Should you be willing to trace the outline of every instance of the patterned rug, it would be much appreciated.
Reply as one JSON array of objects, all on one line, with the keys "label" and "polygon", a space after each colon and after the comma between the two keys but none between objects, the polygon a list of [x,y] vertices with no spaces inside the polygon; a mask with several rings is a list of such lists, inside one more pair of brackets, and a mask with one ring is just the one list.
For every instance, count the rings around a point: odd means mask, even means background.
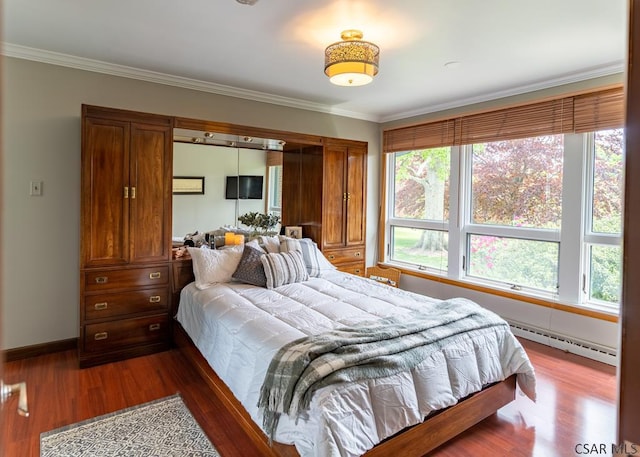
[{"label": "patterned rug", "polygon": [[118,456],[163,457],[167,456],[220,457],[215,449],[178,394],[118,411],[54,430],[42,433],[40,439],[40,457],[78,457]]}]

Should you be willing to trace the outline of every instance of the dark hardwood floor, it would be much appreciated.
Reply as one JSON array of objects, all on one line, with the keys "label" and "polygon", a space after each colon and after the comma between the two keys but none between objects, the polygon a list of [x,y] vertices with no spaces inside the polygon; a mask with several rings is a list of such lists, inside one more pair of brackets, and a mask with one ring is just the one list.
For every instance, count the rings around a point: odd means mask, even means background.
[{"label": "dark hardwood floor", "polygon": [[[11,398],[3,408],[0,452],[7,457],[39,456],[39,436],[42,432],[179,392],[193,414],[223,457],[245,457],[269,455],[268,450],[255,448],[236,424],[225,415],[223,408],[213,400],[204,383],[176,350],[80,370],[74,350],[10,362],[5,365],[4,376],[7,383],[27,381],[31,417],[26,418],[16,415],[17,398]],[[535,404],[518,393],[516,400],[474,427],[430,454],[435,457],[484,456],[576,456],[586,449],[576,445],[604,444],[610,452],[615,436],[616,410],[616,368],[538,344],[522,340],[536,370],[538,387],[538,400]]]}]

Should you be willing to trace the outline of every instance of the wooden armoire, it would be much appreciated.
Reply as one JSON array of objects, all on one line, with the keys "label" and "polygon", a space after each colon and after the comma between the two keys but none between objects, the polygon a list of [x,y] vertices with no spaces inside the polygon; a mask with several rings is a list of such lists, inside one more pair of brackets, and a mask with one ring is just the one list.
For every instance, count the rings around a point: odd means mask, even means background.
[{"label": "wooden armoire", "polygon": [[283,175],[290,178],[283,181],[283,225],[303,226],[303,235],[316,241],[323,253],[339,270],[363,276],[365,271],[367,142],[325,138],[322,145],[305,147],[295,151],[285,151],[283,163]]},{"label": "wooden armoire", "polygon": [[170,343],[170,287],[173,118],[142,113],[83,105],[82,112],[80,292],[80,317],[79,360],[82,367],[150,353],[168,348]]},{"label": "wooden armoire", "polygon": [[82,105],[80,300],[80,334],[78,347],[80,366],[84,367],[168,349],[171,341],[171,316],[175,309],[182,274],[191,277],[183,263],[172,260],[171,240],[172,220],[173,127],[238,134],[243,131],[263,137],[283,138],[292,148],[283,153],[282,198],[282,225],[303,226],[303,236],[312,238],[331,262],[341,270],[360,275],[365,273],[366,192],[367,142],[327,138],[92,106]]}]

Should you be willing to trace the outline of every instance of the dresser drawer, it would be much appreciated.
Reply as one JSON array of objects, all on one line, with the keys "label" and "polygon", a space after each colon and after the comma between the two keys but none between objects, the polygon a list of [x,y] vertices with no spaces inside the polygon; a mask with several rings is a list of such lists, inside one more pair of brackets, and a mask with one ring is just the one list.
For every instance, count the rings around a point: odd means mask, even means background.
[{"label": "dresser drawer", "polygon": [[365,276],[365,261],[361,262],[337,265],[338,270],[347,273],[349,273],[360,276]]},{"label": "dresser drawer", "polygon": [[137,345],[165,342],[169,336],[169,318],[167,314],[162,315],[106,322],[86,325],[84,335],[84,348],[85,352],[97,352],[114,350]]},{"label": "dresser drawer", "polygon": [[87,292],[116,289],[137,288],[136,287],[160,285],[169,285],[169,265],[161,265],[163,266],[128,269],[110,270],[97,270],[85,271],[84,276],[84,285],[86,293]]},{"label": "dresser drawer", "polygon": [[360,261],[365,262],[364,246],[356,248],[348,248],[336,250],[326,250],[322,252],[328,260],[333,264],[337,266],[343,263],[348,263]]},{"label": "dresser drawer", "polygon": [[104,293],[96,295],[85,295],[84,300],[85,320],[91,320],[100,319],[136,313],[151,312],[155,311],[158,312],[167,311],[169,303],[169,291],[168,286],[160,288],[145,289],[118,293]]}]

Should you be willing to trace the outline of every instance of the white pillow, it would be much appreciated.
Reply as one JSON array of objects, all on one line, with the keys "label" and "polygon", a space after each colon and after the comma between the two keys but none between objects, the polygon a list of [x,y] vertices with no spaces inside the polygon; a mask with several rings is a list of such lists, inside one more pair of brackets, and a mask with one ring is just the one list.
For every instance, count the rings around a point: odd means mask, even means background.
[{"label": "white pillow", "polygon": [[280,252],[290,252],[297,251],[302,253],[304,262],[310,277],[320,277],[323,270],[334,270],[337,268],[332,264],[330,263],[318,248],[316,243],[309,238],[297,239],[281,236],[280,239]]},{"label": "white pillow", "polygon": [[260,238],[260,243],[264,249],[268,253],[280,253],[280,240],[278,235],[272,236],[265,236],[263,234]]},{"label": "white pillow", "polygon": [[245,243],[245,246],[249,245],[250,246],[263,252],[264,253],[268,252],[261,246],[260,245],[257,239],[255,239]]},{"label": "white pillow", "polygon": [[224,283],[232,281],[232,276],[239,264],[244,247],[244,245],[239,245],[230,248],[220,249],[207,249],[188,247],[188,251],[191,256],[192,261],[196,287],[199,289],[205,289],[216,283]]}]

